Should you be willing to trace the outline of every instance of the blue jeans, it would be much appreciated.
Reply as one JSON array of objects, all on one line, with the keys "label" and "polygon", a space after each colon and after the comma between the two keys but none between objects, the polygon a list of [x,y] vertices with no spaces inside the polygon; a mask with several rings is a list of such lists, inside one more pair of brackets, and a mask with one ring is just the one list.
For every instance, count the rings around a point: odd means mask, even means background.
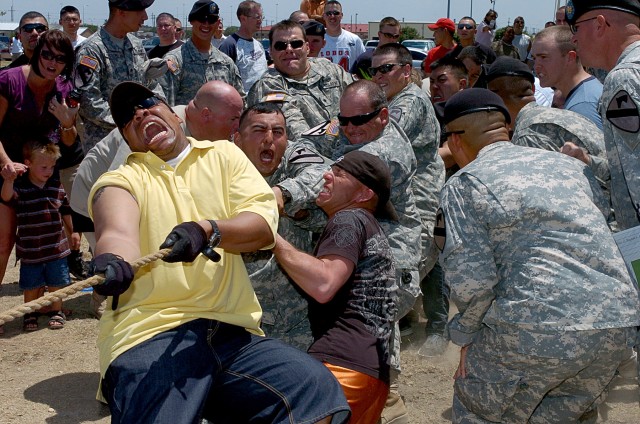
[{"label": "blue jeans", "polygon": [[57,288],[65,287],[70,284],[69,270],[66,257],[60,259],[34,264],[21,264],[20,271],[19,288],[22,290],[32,290],[47,286]]},{"label": "blue jeans", "polygon": [[445,284],[444,276],[444,272],[439,263],[437,261],[432,269],[421,282],[421,288],[423,295],[423,307],[427,322],[425,329],[427,336],[434,334],[443,335],[448,321],[449,303],[449,291]]},{"label": "blue jeans", "polygon": [[124,352],[111,363],[102,382],[102,391],[109,404],[113,423],[199,423],[203,417],[217,424],[228,423],[311,423],[332,415],[334,424],[347,422],[350,411],[341,387],[328,369],[318,361],[308,355],[277,340],[252,335],[242,328],[212,320],[197,319],[160,334]]}]

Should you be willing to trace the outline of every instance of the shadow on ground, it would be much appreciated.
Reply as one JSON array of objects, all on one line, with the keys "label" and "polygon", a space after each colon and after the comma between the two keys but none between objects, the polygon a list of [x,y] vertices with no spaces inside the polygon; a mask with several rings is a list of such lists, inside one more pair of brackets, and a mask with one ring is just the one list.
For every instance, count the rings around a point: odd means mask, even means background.
[{"label": "shadow on ground", "polygon": [[95,400],[96,389],[99,381],[99,373],[86,373],[71,373],[58,376],[42,381],[24,391],[25,399],[30,401],[47,405],[55,410],[56,415],[45,420],[49,424],[71,424],[97,421],[109,415],[108,407]]}]

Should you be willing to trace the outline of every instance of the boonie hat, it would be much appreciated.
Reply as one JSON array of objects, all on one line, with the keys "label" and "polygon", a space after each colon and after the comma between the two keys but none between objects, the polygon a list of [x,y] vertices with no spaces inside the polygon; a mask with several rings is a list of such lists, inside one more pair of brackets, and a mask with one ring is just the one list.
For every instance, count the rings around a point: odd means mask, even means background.
[{"label": "boonie hat", "polygon": [[219,9],[218,5],[214,2],[210,0],[198,0],[193,6],[188,16],[188,21],[190,22],[194,20],[208,16],[214,16],[219,17]]},{"label": "boonie hat", "polygon": [[637,0],[610,0],[606,1],[600,0],[569,0],[565,9],[566,21],[571,25],[575,24],[579,17],[590,10],[601,9],[610,9],[630,13],[640,17],[640,2]]},{"label": "boonie hat", "polygon": [[486,75],[486,81],[489,82],[496,78],[505,76],[520,77],[524,77],[532,83],[534,83],[534,75],[526,64],[517,59],[505,56],[500,56],[492,63]]},{"label": "boonie hat", "polygon": [[452,96],[446,103],[444,107],[444,123],[445,125],[460,117],[470,114],[480,112],[498,111],[503,114],[507,123],[511,122],[510,114],[504,102],[500,96],[487,89],[481,88],[471,88],[460,91]]},{"label": "boonie hat", "polygon": [[313,20],[309,20],[302,25],[306,35],[309,36],[319,36],[324,37],[326,32],[324,25],[317,21]]},{"label": "boonie hat", "polygon": [[109,0],[109,4],[114,7],[122,10],[131,11],[140,11],[144,10],[149,7],[153,4],[155,0]]},{"label": "boonie hat", "polygon": [[427,27],[432,30],[435,30],[439,28],[444,28],[451,32],[455,32],[455,24],[452,19],[446,18],[441,18],[437,20],[435,24],[431,24]]},{"label": "boonie hat", "polygon": [[374,155],[369,153],[356,150],[348,153],[337,160],[333,165],[343,169],[367,187],[376,193],[378,197],[378,201],[377,208],[374,214],[377,218],[398,221],[398,216],[393,206],[389,200],[390,196],[391,178],[389,168],[381,159]]}]

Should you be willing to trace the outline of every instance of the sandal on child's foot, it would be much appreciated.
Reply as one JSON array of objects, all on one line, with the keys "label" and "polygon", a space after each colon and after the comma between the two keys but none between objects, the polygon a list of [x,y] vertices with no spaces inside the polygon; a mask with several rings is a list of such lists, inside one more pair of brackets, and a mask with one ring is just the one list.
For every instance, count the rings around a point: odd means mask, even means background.
[{"label": "sandal on child's foot", "polygon": [[49,313],[49,318],[48,325],[49,329],[55,330],[56,329],[60,329],[64,327],[66,321],[66,317],[63,311],[54,311]]},{"label": "sandal on child's foot", "polygon": [[23,324],[23,331],[29,332],[38,330],[38,314],[36,313],[29,313],[24,315]]}]

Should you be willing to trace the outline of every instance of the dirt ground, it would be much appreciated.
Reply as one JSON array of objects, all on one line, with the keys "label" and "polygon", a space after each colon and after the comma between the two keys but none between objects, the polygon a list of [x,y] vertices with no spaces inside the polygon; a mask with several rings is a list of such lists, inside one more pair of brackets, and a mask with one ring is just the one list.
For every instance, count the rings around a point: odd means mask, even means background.
[{"label": "dirt ground", "polygon": [[[0,337],[0,424],[44,424],[106,423],[110,421],[108,408],[95,400],[99,376],[96,342],[98,321],[89,314],[89,292],[78,292],[65,302],[65,307],[73,311],[64,329],[53,331],[46,328],[46,317],[39,318],[40,329],[32,333],[22,333],[22,319],[17,319],[5,324],[5,335]],[[428,359],[420,358],[416,353],[424,340],[423,330],[424,320],[419,318],[414,325],[414,334],[404,338],[402,355],[403,367],[400,390],[405,399],[410,416],[410,422],[417,424],[434,424],[450,422],[453,376],[458,360],[458,350],[452,343],[443,357]],[[601,422],[618,423],[638,423],[640,419],[640,391],[635,381],[617,377],[611,391],[607,405],[600,409]],[[18,268],[10,266],[0,289],[0,313],[22,303],[22,295],[18,287]]]}]

